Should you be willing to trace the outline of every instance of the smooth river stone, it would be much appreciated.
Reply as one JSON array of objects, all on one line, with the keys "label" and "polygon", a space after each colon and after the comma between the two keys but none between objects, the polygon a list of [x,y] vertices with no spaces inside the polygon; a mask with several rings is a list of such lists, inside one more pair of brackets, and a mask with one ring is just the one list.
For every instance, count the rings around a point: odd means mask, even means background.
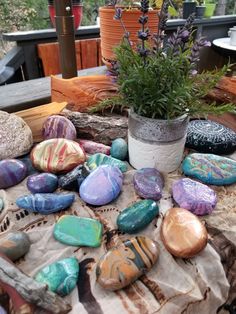
[{"label": "smooth river stone", "polygon": [[127,286],[136,280],[142,275],[151,269],[156,262],[159,255],[159,251],[157,243],[146,237],[142,236],[138,236],[126,241],[117,247],[115,247],[110,250],[104,255],[100,259],[97,265],[96,272],[97,280],[100,285],[104,288],[110,290],[116,290],[121,289]]},{"label": "smooth river stone", "polygon": [[80,164],[83,164],[86,158],[85,154],[83,150],[78,143],[70,140],[64,139],[51,139],[42,142],[35,146],[31,153],[31,159],[34,166],[38,169],[42,171],[47,172],[57,173],[70,171]]},{"label": "smooth river stone", "polygon": [[43,173],[34,175],[28,177],[27,182],[27,187],[31,193],[51,193],[55,191],[57,189],[58,185],[58,180],[57,176],[49,173]]},{"label": "smooth river stone", "polygon": [[135,190],[138,195],[143,198],[149,199],[158,200],[162,197],[162,190],[164,185],[164,181],[163,177],[159,171],[157,169],[153,168],[143,168],[135,172],[133,180]]},{"label": "smooth river stone", "polygon": [[227,185],[231,184],[236,183],[236,161],[231,159],[211,154],[193,153],[195,154],[188,155],[184,160],[182,166],[183,171],[185,175],[195,178],[207,184],[218,185]]},{"label": "smooth river stone", "polygon": [[47,215],[48,214],[54,213],[70,207],[74,201],[75,197],[75,195],[71,193],[69,194],[65,194],[47,193],[43,194],[38,194],[22,196],[17,198],[16,203],[19,208],[21,208],[34,212]]},{"label": "smooth river stone", "polygon": [[6,255],[9,259],[13,261],[13,262],[24,256],[29,250],[31,244],[28,236],[26,233],[18,231],[14,231],[16,232],[11,232],[7,234],[4,238],[0,240],[0,252]]},{"label": "smooth river stone", "polygon": [[78,191],[80,186],[84,180],[90,173],[90,171],[86,165],[84,164],[85,165],[80,165],[75,168],[70,172],[65,175],[60,177],[59,180],[59,186],[64,189],[69,190],[74,190]]},{"label": "smooth river stone", "polygon": [[215,207],[217,202],[217,196],[214,190],[203,184],[187,178],[176,181],[172,186],[172,191],[173,197],[177,204],[182,208],[187,209],[193,213],[197,215],[206,215],[211,213]]},{"label": "smooth river stone", "polygon": [[105,145],[101,143],[93,142],[95,141],[85,140],[78,140],[79,144],[83,147],[84,151],[89,154],[102,153],[108,155],[110,155],[110,146]]},{"label": "smooth river stone", "polygon": [[49,290],[61,296],[65,296],[69,294],[76,286],[79,274],[79,265],[78,261],[75,257],[66,258],[58,261],[47,266],[41,269],[35,276],[35,280],[39,282],[47,285]]},{"label": "smooth river stone", "polygon": [[54,235],[55,239],[64,244],[74,246],[78,246],[97,247],[101,245],[102,235],[102,224],[97,220],[89,218],[86,218],[69,215],[64,215],[59,219],[55,225],[54,230]]},{"label": "smooth river stone", "polygon": [[4,207],[4,202],[2,198],[0,196],[0,214],[3,209]]},{"label": "smooth river stone", "polygon": [[159,213],[159,209],[155,201],[151,200],[143,200],[138,202],[123,210],[119,215],[117,219],[117,225],[120,230],[124,232],[132,234],[140,231],[146,227],[157,215]]},{"label": "smooth river stone", "polygon": [[194,120],[189,122],[186,141],[186,147],[194,149],[202,153],[225,154],[229,154],[233,153],[236,149],[236,133],[232,130],[216,122],[208,120]]},{"label": "smooth river stone", "polygon": [[8,159],[0,161],[0,189],[5,189],[18,184],[19,183],[26,177],[27,173],[27,169],[25,165],[21,161],[13,159]]},{"label": "smooth river stone", "polygon": [[94,170],[82,183],[79,190],[80,198],[88,204],[93,205],[99,206],[107,204],[111,202],[118,197],[122,187],[123,179],[123,175],[119,168],[107,165],[103,165]]},{"label": "smooth river stone", "polygon": [[121,138],[117,138],[119,139],[115,139],[112,143],[110,152],[111,156],[117,159],[121,160],[125,160],[127,156],[128,152],[128,146],[125,140]]},{"label": "smooth river stone", "polygon": [[39,174],[39,171],[35,168],[34,168],[31,160],[28,154],[27,157],[19,158],[17,159],[24,163],[27,169],[27,176],[34,174]]},{"label": "smooth river stone", "polygon": [[127,170],[127,166],[125,162],[119,160],[101,153],[98,153],[93,155],[88,158],[87,163],[88,167],[92,170],[96,169],[99,166],[104,165],[117,166],[122,172],[126,172]]},{"label": "smooth river stone", "polygon": [[58,115],[54,115],[47,118],[43,125],[42,131],[42,135],[45,140],[49,139],[58,138],[63,138],[71,140],[75,140],[77,135],[77,133],[75,127],[71,121],[70,120],[63,116]]},{"label": "smooth river stone", "polygon": [[198,218],[193,214],[186,209],[178,208],[172,208],[168,210],[165,216],[161,226],[161,237],[164,244],[167,250],[172,254],[177,257],[186,258],[190,258],[194,256],[203,250],[207,244],[208,237],[206,228]]}]

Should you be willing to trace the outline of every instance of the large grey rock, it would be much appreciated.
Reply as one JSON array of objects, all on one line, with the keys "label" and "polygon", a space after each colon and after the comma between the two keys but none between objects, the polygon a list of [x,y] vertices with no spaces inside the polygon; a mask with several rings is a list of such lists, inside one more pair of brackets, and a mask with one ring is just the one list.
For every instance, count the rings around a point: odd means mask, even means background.
[{"label": "large grey rock", "polygon": [[13,114],[9,114],[6,112],[0,111],[0,160],[11,158],[15,158],[25,154],[29,152],[33,143],[33,139],[32,132],[28,125],[24,121],[23,119]]}]

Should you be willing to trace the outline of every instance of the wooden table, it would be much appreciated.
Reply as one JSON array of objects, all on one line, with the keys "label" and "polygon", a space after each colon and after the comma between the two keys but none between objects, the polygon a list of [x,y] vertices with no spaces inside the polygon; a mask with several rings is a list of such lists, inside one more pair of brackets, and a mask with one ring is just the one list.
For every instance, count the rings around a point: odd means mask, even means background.
[{"label": "wooden table", "polygon": [[[51,85],[50,87],[51,77],[45,77],[43,78],[37,79],[16,83],[11,84],[0,87],[0,110],[6,111],[10,113],[26,109],[44,104],[51,102]],[[106,70],[105,66],[77,71],[79,76],[93,75],[100,74],[104,74]]]}]

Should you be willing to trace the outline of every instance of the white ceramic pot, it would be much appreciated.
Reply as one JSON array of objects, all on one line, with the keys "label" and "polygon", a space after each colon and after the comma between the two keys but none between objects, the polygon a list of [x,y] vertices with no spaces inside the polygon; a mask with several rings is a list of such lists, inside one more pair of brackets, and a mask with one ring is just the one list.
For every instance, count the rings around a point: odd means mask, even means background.
[{"label": "white ceramic pot", "polygon": [[168,173],[177,169],[181,163],[185,144],[188,123],[189,119],[187,115],[184,115],[176,119],[170,120],[160,120],[143,117],[138,115],[131,110],[129,114],[128,131],[129,160],[131,165],[136,169],[139,169],[147,167],[153,167],[159,170],[159,171]]}]

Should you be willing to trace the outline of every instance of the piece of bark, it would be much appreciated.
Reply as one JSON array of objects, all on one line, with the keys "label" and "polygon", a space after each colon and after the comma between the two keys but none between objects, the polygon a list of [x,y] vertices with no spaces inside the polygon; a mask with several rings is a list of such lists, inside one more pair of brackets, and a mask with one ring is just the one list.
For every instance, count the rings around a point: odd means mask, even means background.
[{"label": "piece of bark", "polygon": [[14,264],[9,262],[4,258],[0,256],[0,281],[7,285],[13,287],[21,296],[23,298],[28,302],[44,309],[53,313],[57,314],[62,314],[67,313],[71,310],[71,306],[67,303],[60,297],[53,293],[48,290],[46,285],[36,282],[35,280],[21,272]]},{"label": "piece of bark", "polygon": [[55,102],[44,105],[40,106],[39,106],[25,110],[19,111],[15,113],[15,114],[23,119],[29,126],[33,134],[33,141],[35,142],[39,142],[43,140],[42,133],[42,128],[43,124],[48,117],[52,115],[57,115],[66,107],[67,103],[65,102],[60,103],[56,102]]},{"label": "piece of bark", "polygon": [[93,106],[97,104],[102,100],[116,95],[117,91],[117,85],[111,82],[111,79],[105,75],[96,75],[90,76],[78,77],[70,79],[63,79],[53,76],[51,78],[51,93],[52,101],[59,102],[67,102],[68,104],[67,108],[74,111],[86,112],[88,108]]},{"label": "piece of bark", "polygon": [[227,103],[231,102],[236,104],[236,77],[226,77],[226,76],[222,78],[214,89],[208,94],[207,98],[214,100],[219,103]]},{"label": "piece of bark", "polygon": [[102,143],[106,145],[111,145],[112,141],[117,138],[127,138],[128,121],[128,117],[119,115],[103,116],[98,115],[76,112],[72,112],[68,110],[63,110],[63,114],[75,125],[77,132],[79,138],[84,139],[92,140],[96,142]]}]

